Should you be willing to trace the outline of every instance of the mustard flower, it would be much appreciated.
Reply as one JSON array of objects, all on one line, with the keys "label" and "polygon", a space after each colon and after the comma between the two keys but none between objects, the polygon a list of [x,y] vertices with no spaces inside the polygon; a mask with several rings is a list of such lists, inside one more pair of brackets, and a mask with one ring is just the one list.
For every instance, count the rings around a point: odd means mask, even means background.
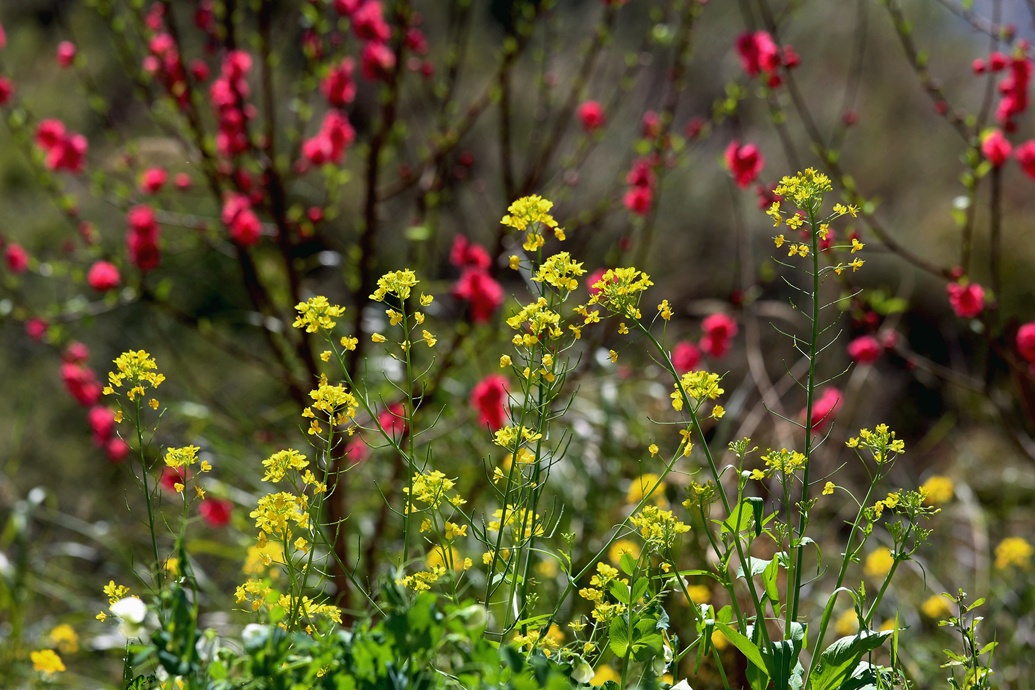
[{"label": "mustard flower", "polygon": [[638,306],[639,300],[643,292],[654,284],[648,275],[632,267],[624,268],[608,269],[592,287],[598,291],[591,296],[588,302],[589,306],[599,304],[613,313],[638,319],[641,315]]},{"label": "mustard flower", "polygon": [[683,523],[676,518],[672,512],[653,505],[646,505],[638,514],[631,517],[630,522],[640,529],[641,536],[647,541],[649,547],[655,550],[671,546],[677,535],[690,531],[690,526]]},{"label": "mustard flower", "polygon": [[309,333],[314,333],[320,331],[331,331],[336,325],[334,319],[342,316],[345,312],[345,307],[330,304],[327,298],[323,296],[317,296],[296,305],[295,309],[299,314],[293,323],[294,328],[304,329]]},{"label": "mustard flower", "polygon": [[189,446],[177,448],[169,448],[166,453],[164,460],[166,466],[175,469],[191,466],[198,463],[199,460],[197,456],[200,448],[196,446],[190,445]]},{"label": "mustard flower", "polygon": [[951,478],[940,475],[933,475],[926,480],[920,489],[924,496],[924,503],[931,505],[937,505],[949,502],[954,497],[954,484]]},{"label": "mustard flower", "polygon": [[808,168],[794,176],[784,176],[774,191],[776,195],[792,201],[798,208],[816,213],[822,201],[823,193],[832,191],[832,185],[828,177],[812,168]]},{"label": "mustard flower", "polygon": [[1004,570],[1010,567],[1016,567],[1027,570],[1031,565],[1031,558],[1035,553],[1035,549],[1028,541],[1021,537],[1007,537],[995,548],[995,565],[997,569]]},{"label": "mustard flower", "polygon": [[281,481],[290,470],[300,471],[306,468],[310,464],[305,456],[293,449],[288,449],[277,452],[262,462],[266,470],[262,480],[263,481],[275,483]]},{"label": "mustard flower", "polygon": [[393,295],[401,301],[408,299],[413,288],[419,283],[414,272],[408,269],[386,273],[378,279],[377,288],[374,293],[370,295],[370,299],[380,302],[384,302],[387,295]]},{"label": "mustard flower", "polygon": [[79,638],[73,627],[67,624],[59,624],[52,629],[48,634],[48,638],[52,646],[55,646],[63,653],[73,654],[79,650]]},{"label": "mustard flower", "polygon": [[867,555],[864,566],[864,571],[867,576],[874,578],[883,578],[889,573],[894,564],[895,560],[893,555],[889,549],[885,547],[879,547]]},{"label": "mustard flower", "polygon": [[256,520],[256,527],[266,534],[281,538],[290,536],[290,522],[306,529],[309,524],[308,499],[306,495],[297,496],[287,492],[277,492],[259,498],[257,509],[248,514]]},{"label": "mustard flower", "polygon": [[535,251],[542,247],[545,242],[542,232],[544,228],[551,229],[557,239],[563,241],[566,234],[549,212],[553,206],[553,202],[545,199],[538,195],[530,195],[514,201],[508,208],[508,214],[501,219],[501,224],[526,233],[523,247],[527,252]]},{"label": "mustard flower", "polygon": [[58,654],[52,650],[48,649],[32,651],[30,655],[34,670],[43,673],[51,674],[65,671],[66,667]]},{"label": "mustard flower", "polygon": [[573,261],[568,252],[561,252],[546,259],[540,267],[532,280],[536,282],[544,282],[561,290],[571,291],[578,287],[578,277],[586,273],[582,263]]},{"label": "mustard flower", "polygon": [[107,395],[113,394],[115,390],[124,386],[128,389],[127,398],[132,401],[145,394],[145,386],[155,389],[165,380],[165,376],[157,372],[157,365],[154,359],[144,350],[125,352],[114,360],[116,371],[109,372],[108,379],[110,384],[104,388],[103,392]]}]

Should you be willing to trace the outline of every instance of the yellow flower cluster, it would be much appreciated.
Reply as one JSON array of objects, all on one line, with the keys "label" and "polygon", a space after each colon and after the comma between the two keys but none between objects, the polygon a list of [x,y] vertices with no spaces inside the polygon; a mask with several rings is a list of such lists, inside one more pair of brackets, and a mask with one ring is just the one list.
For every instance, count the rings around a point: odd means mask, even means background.
[{"label": "yellow flower cluster", "polygon": [[721,377],[717,374],[701,370],[687,372],[681,375],[679,382],[673,384],[676,390],[670,395],[673,408],[677,411],[683,410],[684,396],[697,404],[706,399],[714,400],[724,393],[724,389],[720,387]]},{"label": "yellow flower cluster", "polygon": [[[590,586],[579,590],[579,596],[594,604],[592,615],[595,620],[602,623],[607,623],[616,615],[623,613],[626,609],[624,604],[608,602],[608,594],[611,583],[619,578],[619,570],[603,562],[597,562],[596,573],[591,577]],[[628,585],[627,578],[620,580]]]},{"label": "yellow flower cluster", "polygon": [[874,578],[883,578],[890,572],[895,562],[894,556],[888,548],[884,547],[879,547],[867,555],[864,566],[864,571],[867,576]]},{"label": "yellow flower cluster", "polygon": [[166,453],[164,460],[166,466],[176,469],[180,468],[193,466],[199,462],[197,455],[200,449],[198,446],[189,445],[189,446],[177,448],[169,448]]},{"label": "yellow flower cluster", "polygon": [[124,386],[128,388],[127,395],[128,399],[132,401],[145,394],[145,386],[156,388],[165,380],[165,376],[157,372],[157,365],[154,359],[144,350],[125,352],[114,360],[117,371],[111,371],[108,376],[109,384],[103,390],[104,394],[109,395],[113,394],[115,390]]},{"label": "yellow flower cluster", "polygon": [[486,527],[491,531],[500,531],[502,527],[509,527],[513,536],[519,541],[526,539],[532,536],[543,536],[545,532],[540,515],[524,507],[512,507],[507,510],[505,516],[503,509],[495,509],[492,519]]},{"label": "yellow flower cluster", "polygon": [[310,397],[315,401],[312,405],[303,409],[302,416],[311,419],[309,433],[313,435],[322,433],[322,428],[314,410],[323,413],[323,419],[333,426],[341,425],[354,418],[358,409],[358,402],[354,395],[342,384],[330,385],[326,377],[321,375],[318,387],[310,392]]},{"label": "yellow flower cluster", "polygon": [[265,576],[275,580],[280,577],[280,571],[271,566],[285,564],[285,560],[283,544],[279,542],[267,542],[264,546],[252,545],[248,548],[242,570],[245,575]]},{"label": "yellow flower cluster", "polygon": [[555,624],[551,624],[548,630],[544,631],[540,628],[530,629],[524,634],[517,634],[510,643],[527,651],[531,651],[534,648],[538,648],[547,653],[558,650],[563,643],[564,639],[564,632]]},{"label": "yellow flower cluster", "polygon": [[924,503],[930,505],[934,506],[951,501],[954,495],[954,485],[952,480],[948,477],[940,475],[933,475],[927,479],[920,488],[920,490],[924,496]]},{"label": "yellow flower cluster", "polygon": [[598,281],[591,286],[599,292],[591,296],[587,304],[592,305],[599,304],[613,313],[632,318],[640,319],[641,314],[638,308],[640,297],[653,283],[647,274],[632,267],[608,269]]},{"label": "yellow flower cluster", "polygon": [[401,301],[404,301],[410,297],[413,288],[419,283],[414,272],[414,271],[407,269],[386,273],[377,280],[377,289],[369,296],[372,301],[384,302],[386,295],[393,295]]},{"label": "yellow flower cluster", "polygon": [[512,340],[514,345],[532,348],[538,344],[540,336],[545,333],[555,340],[559,338],[564,334],[560,327],[560,314],[548,308],[548,301],[541,296],[537,301],[525,305],[518,313],[507,319],[506,323],[514,330],[526,330],[524,334],[515,335]]},{"label": "yellow flower cluster", "polygon": [[874,519],[880,518],[884,509],[893,510],[902,502],[902,496],[900,491],[889,493],[886,498],[876,502],[873,507],[872,515]]},{"label": "yellow flower cluster", "polygon": [[821,203],[823,194],[832,190],[831,181],[826,175],[817,171],[813,168],[809,168],[793,176],[784,176],[774,191],[776,195],[789,200],[801,209],[817,211]]},{"label": "yellow flower cluster", "polygon": [[272,482],[280,482],[290,470],[302,471],[310,464],[305,456],[293,449],[286,449],[273,454],[262,463],[266,470],[261,481]]},{"label": "yellow flower cluster", "polygon": [[671,546],[677,536],[690,530],[690,526],[676,519],[672,512],[653,505],[646,505],[638,514],[631,517],[630,522],[640,529],[641,536],[646,540],[648,548],[655,550]]},{"label": "yellow flower cluster", "polygon": [[52,629],[48,634],[48,638],[52,646],[57,647],[62,653],[75,654],[79,649],[79,638],[72,626],[65,624],[59,624]]},{"label": "yellow flower cluster", "polygon": [[259,497],[257,509],[250,513],[250,517],[255,518],[256,526],[260,531],[259,545],[264,546],[267,535],[273,536],[284,541],[289,541],[292,535],[291,528],[291,523],[306,529],[309,525],[308,496],[304,495],[298,496],[288,492],[278,492]]},{"label": "yellow flower cluster", "polygon": [[527,252],[536,251],[546,243],[543,234],[544,228],[551,229],[557,239],[562,241],[566,238],[563,230],[549,213],[554,203],[537,195],[531,195],[516,200],[508,208],[508,213],[502,218],[501,223],[516,230],[525,232],[526,236],[522,246]]},{"label": "yellow flower cluster", "polygon": [[539,268],[532,280],[536,282],[544,282],[561,290],[571,291],[578,287],[578,277],[586,273],[582,263],[573,261],[568,252],[561,252],[547,258]]},{"label": "yellow flower cluster", "polygon": [[319,331],[331,331],[336,325],[335,319],[345,314],[345,307],[330,304],[326,296],[316,296],[296,305],[295,309],[299,314],[293,323],[294,328],[304,329],[309,333],[315,333]]},{"label": "yellow flower cluster", "polygon": [[760,479],[773,476],[775,474],[780,474],[786,477],[805,467],[806,461],[806,456],[799,452],[784,448],[778,451],[770,449],[762,458],[765,464],[766,470],[754,469],[751,474],[751,479]]},{"label": "yellow flower cluster", "polygon": [[995,548],[995,565],[997,569],[1004,570],[1010,567],[1018,567],[1026,570],[1031,567],[1031,558],[1035,553],[1035,549],[1028,541],[1021,537],[1007,537]]},{"label": "yellow flower cluster", "polygon": [[[542,438],[542,434],[526,427],[520,427],[520,433],[518,427],[512,426],[505,426],[494,433],[494,444],[506,449],[513,450],[518,443],[529,443],[534,442]],[[523,458],[519,453],[518,462],[534,462],[534,456],[530,459]]]},{"label": "yellow flower cluster", "polygon": [[447,574],[446,568],[440,565],[431,567],[426,571],[419,571],[410,575],[396,579],[397,584],[419,593],[430,590],[431,586]]},{"label": "yellow flower cluster", "polygon": [[659,486],[659,479],[658,475],[651,473],[645,473],[633,479],[627,491],[626,502],[630,504],[638,504],[649,491],[654,490],[651,499],[657,505],[663,507],[667,507],[668,503],[664,494],[664,486]]},{"label": "yellow flower cluster", "polygon": [[877,464],[881,465],[892,461],[905,450],[904,441],[895,438],[896,434],[885,424],[876,425],[875,430],[861,429],[858,437],[851,437],[846,443],[847,447],[855,449],[861,448],[869,451]]},{"label": "yellow flower cluster", "polygon": [[[455,482],[440,471],[436,470],[429,473],[414,473],[412,480],[412,492],[410,487],[403,487],[403,492],[409,496],[405,509],[407,515],[419,509],[434,509],[447,502],[456,507],[463,505],[466,501],[457,495],[450,496],[449,492],[454,488]],[[413,501],[420,501],[426,505],[419,507],[415,506]]]},{"label": "yellow flower cluster", "polygon": [[66,667],[58,654],[52,650],[48,649],[32,651],[30,655],[34,670],[43,673],[51,674],[65,671]]}]

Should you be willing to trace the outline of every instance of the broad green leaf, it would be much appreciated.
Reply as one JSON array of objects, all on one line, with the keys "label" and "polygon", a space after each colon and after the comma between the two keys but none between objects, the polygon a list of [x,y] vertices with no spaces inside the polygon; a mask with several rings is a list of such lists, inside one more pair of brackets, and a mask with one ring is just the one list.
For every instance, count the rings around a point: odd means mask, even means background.
[{"label": "broad green leaf", "polygon": [[631,576],[634,574],[636,566],[636,560],[627,552],[622,554],[619,565],[624,574]]},{"label": "broad green leaf", "polygon": [[780,567],[778,560],[774,559],[765,567],[762,578],[766,594],[773,606],[776,615],[780,616],[780,593],[777,581]]},{"label": "broad green leaf", "polygon": [[624,616],[619,615],[613,618],[609,627],[610,647],[611,651],[619,658],[624,658],[629,648],[630,642],[630,632],[627,620]]},{"label": "broad green leaf", "polygon": [[715,624],[715,628],[721,632],[766,678],[769,678],[769,670],[766,665],[760,650],[750,639],[730,626],[716,619]]},{"label": "broad green leaf", "polygon": [[881,631],[863,630],[854,636],[843,637],[835,641],[821,653],[820,663],[809,679],[812,690],[832,690],[839,687],[844,679],[856,668],[864,655],[878,648],[892,635],[894,631]]},{"label": "broad green leaf", "polygon": [[[762,573],[770,566],[771,561],[752,557],[748,557],[751,577],[753,577]],[[744,568],[742,566],[738,568],[737,575],[738,578],[744,578]]]},{"label": "broad green leaf", "polygon": [[611,595],[621,603],[626,605],[630,605],[629,590],[629,586],[620,580],[614,580],[610,583],[609,590]]},{"label": "broad green leaf", "polygon": [[633,584],[632,593],[630,597],[630,602],[635,602],[643,596],[647,590],[649,585],[649,579],[642,577]]}]

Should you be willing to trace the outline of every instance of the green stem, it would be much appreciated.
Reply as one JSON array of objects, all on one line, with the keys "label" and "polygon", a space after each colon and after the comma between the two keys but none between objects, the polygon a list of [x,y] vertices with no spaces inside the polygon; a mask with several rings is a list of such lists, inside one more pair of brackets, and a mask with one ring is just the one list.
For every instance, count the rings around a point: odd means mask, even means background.
[{"label": "green stem", "polygon": [[139,397],[134,401],[138,454],[141,465],[141,479],[143,486],[148,519],[148,524],[153,552],[155,579],[158,592],[163,588],[163,570],[161,565],[155,530],[154,510],[147,466],[142,426],[142,408]]},{"label": "green stem", "polygon": [[790,637],[791,623],[797,620],[800,602],[801,578],[804,550],[799,543],[807,528],[808,514],[807,504],[809,491],[809,477],[811,461],[813,430],[812,416],[815,402],[816,351],[819,332],[819,296],[820,278],[818,232],[814,205],[810,205],[807,211],[810,230],[810,254],[812,262],[811,325],[808,359],[809,366],[807,386],[807,400],[805,416],[805,441],[804,452],[806,456],[802,481],[802,492],[797,533],[792,537],[791,546],[793,570],[789,578],[791,585],[789,592],[791,603],[785,623],[785,636]]}]

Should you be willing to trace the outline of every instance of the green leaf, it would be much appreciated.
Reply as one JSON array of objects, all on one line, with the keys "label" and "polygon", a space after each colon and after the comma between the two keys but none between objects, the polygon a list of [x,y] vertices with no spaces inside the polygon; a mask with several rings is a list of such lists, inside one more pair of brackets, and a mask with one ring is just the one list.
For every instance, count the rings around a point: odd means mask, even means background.
[{"label": "green leaf", "polygon": [[[750,569],[750,575],[753,577],[762,573],[769,567],[772,561],[752,557],[748,557],[748,561]],[[737,573],[737,578],[744,578],[744,570],[743,566],[739,566]]]},{"label": "green leaf", "polygon": [[609,590],[612,596],[621,603],[626,605],[630,605],[629,590],[629,586],[620,580],[615,580],[610,583]]},{"label": "green leaf", "polygon": [[730,626],[716,619],[715,624],[715,628],[719,630],[768,680],[769,676],[769,670],[766,665],[760,650],[751,640]]},{"label": "green leaf", "polygon": [[750,504],[753,510],[753,514],[755,529],[755,537],[760,536],[762,528],[764,515],[764,500],[760,497],[745,497],[744,501]]},{"label": "green leaf", "polygon": [[[756,508],[751,503],[751,497],[747,497],[733,510],[731,514],[722,524],[722,530],[725,532],[731,532],[737,534],[744,531],[751,525],[755,515]],[[756,522],[760,523],[760,517]]]},{"label": "green leaf", "polygon": [[630,602],[636,602],[644,595],[648,588],[649,580],[645,577],[640,577],[634,584],[632,588],[632,593],[630,597]]},{"label": "green leaf", "polygon": [[832,690],[841,686],[842,682],[858,665],[863,656],[878,648],[892,635],[894,631],[881,631],[863,630],[854,636],[843,637],[835,641],[821,653],[820,663],[809,680],[813,690]]},{"label": "green leaf", "polygon": [[617,616],[612,619],[609,629],[610,645],[611,650],[618,658],[624,658],[629,648],[630,642],[630,633],[628,623],[624,616]]},{"label": "green leaf", "polygon": [[626,552],[622,554],[619,565],[624,574],[631,576],[634,574],[636,567],[636,559]]},{"label": "green leaf", "polygon": [[780,616],[780,593],[777,581],[780,567],[778,560],[774,559],[765,567],[762,578],[766,594],[773,606],[776,615]]}]

